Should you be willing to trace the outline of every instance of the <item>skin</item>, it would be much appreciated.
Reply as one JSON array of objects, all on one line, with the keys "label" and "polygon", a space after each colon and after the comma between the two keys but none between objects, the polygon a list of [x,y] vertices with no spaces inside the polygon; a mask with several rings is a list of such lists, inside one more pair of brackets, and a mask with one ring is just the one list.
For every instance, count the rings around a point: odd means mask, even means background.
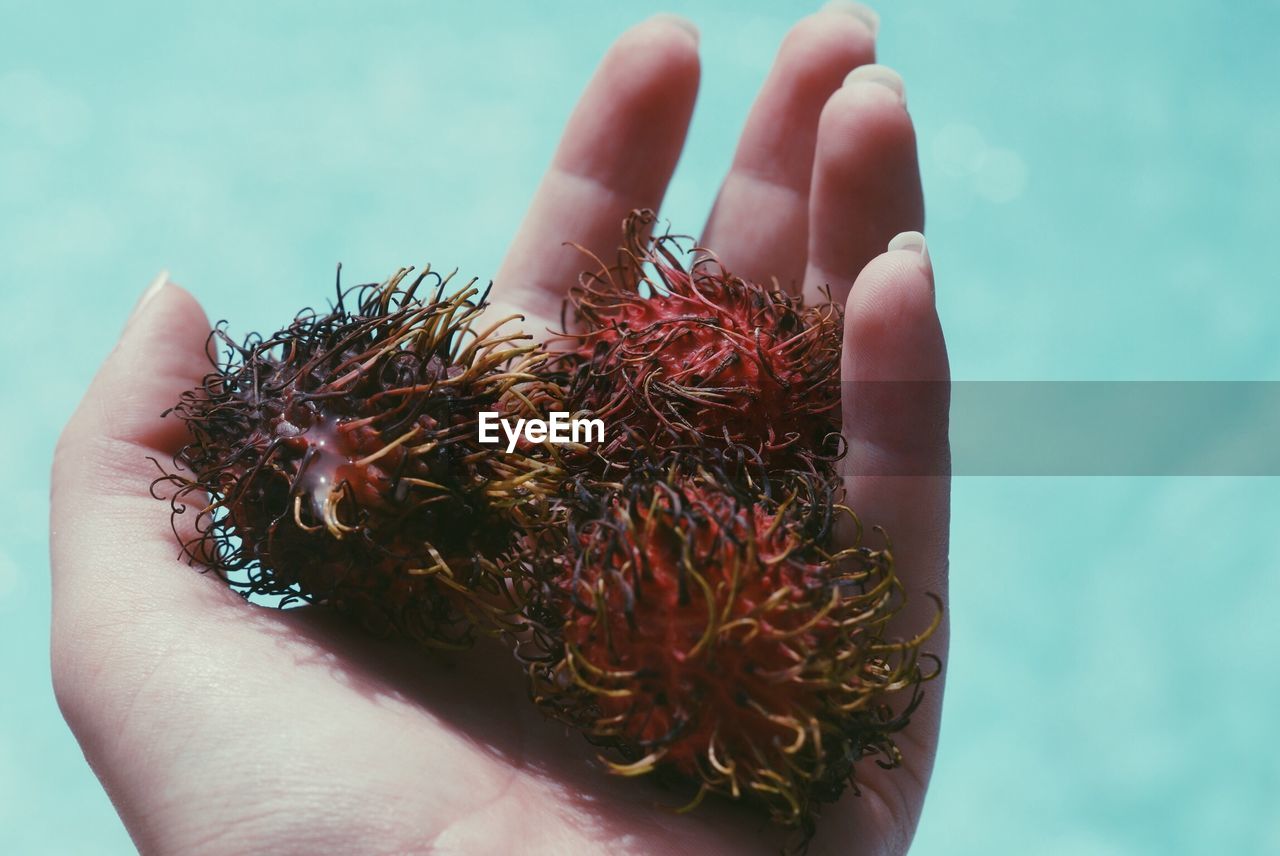
[{"label": "skin", "polygon": [[[451,661],[362,636],[319,609],[279,612],[251,609],[221,584],[178,563],[167,514],[147,492],[156,469],[146,458],[168,459],[185,440],[182,424],[158,415],[206,372],[207,318],[191,294],[168,282],[149,289],[61,437],[54,462],[51,527],[53,584],[52,679],[62,712],[143,853],[492,852],[772,853],[796,839],[770,827],[751,808],[712,799],[688,816],[668,811],[672,798],[643,780],[620,780],[603,773],[583,741],[546,721],[527,703],[521,676],[501,649],[485,646]],[[844,404],[849,500],[865,520],[889,530],[912,604],[903,626],[920,628],[933,614],[924,591],[946,596],[949,487],[946,424],[947,363],[927,254],[884,248],[896,233],[923,227],[923,210],[911,120],[893,87],[863,80],[841,85],[851,69],[874,61],[874,36],[858,14],[830,8],[800,21],[788,35],[748,120],[703,238],[732,270],[816,294],[824,284],[847,306],[845,380],[929,380],[918,388],[870,387]],[[583,265],[569,238],[605,257],[615,248],[622,218],[631,207],[658,207],[684,141],[700,75],[696,32],[679,19],[659,16],[626,32],[606,55],[574,114],[495,284],[497,311],[522,310],[532,331],[556,326],[565,289]],[[810,853],[903,853],[914,834],[935,754],[943,683],[938,680],[900,740],[906,767],[889,773],[860,766],[861,798],[850,794],[824,811]],[[929,647],[946,657],[946,622]]]}]

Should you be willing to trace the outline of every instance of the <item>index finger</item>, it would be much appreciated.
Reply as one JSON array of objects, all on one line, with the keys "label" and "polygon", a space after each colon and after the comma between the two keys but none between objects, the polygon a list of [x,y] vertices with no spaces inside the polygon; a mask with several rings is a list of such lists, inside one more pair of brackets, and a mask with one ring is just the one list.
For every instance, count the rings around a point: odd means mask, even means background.
[{"label": "index finger", "polygon": [[573,112],[551,164],[535,194],[524,221],[494,281],[494,302],[524,313],[536,325],[555,326],[565,297],[581,272],[591,267],[591,262],[571,241],[603,259],[612,259],[621,238],[621,222],[632,208],[659,208],[684,143],[698,87],[697,29],[683,19],[661,14],[627,31],[609,50]]}]

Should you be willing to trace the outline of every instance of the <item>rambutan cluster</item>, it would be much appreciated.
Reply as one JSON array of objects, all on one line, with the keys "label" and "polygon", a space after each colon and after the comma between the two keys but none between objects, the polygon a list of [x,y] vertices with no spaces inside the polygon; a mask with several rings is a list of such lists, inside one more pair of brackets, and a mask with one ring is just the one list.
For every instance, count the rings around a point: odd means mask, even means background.
[{"label": "rambutan cluster", "polygon": [[[172,411],[189,427],[192,440],[178,455],[175,470],[157,481],[171,483],[175,528],[188,558],[213,570],[244,594],[332,605],[378,633],[402,635],[436,647],[468,644],[475,629],[497,631],[519,610],[506,584],[506,555],[519,534],[545,509],[542,499],[559,481],[551,458],[477,443],[477,415],[484,410],[523,416],[541,411],[556,392],[536,374],[546,355],[521,332],[500,332],[507,318],[477,329],[486,300],[473,281],[447,296],[450,277],[424,271],[411,280],[403,268],[388,281],[339,291],[330,312],[303,311],[288,327],[267,338],[252,335],[239,345],[218,326],[211,336],[226,356]],[[193,522],[183,518],[189,505],[196,508]]]},{"label": "rambutan cluster", "polygon": [[[843,313],[831,302],[808,307],[798,297],[733,276],[709,255],[684,268],[679,238],[649,236],[653,212],[637,211],[627,218],[617,263],[584,275],[567,303],[573,323],[547,351],[520,332],[502,332],[510,318],[480,324],[487,297],[472,282],[450,291],[450,277],[401,270],[387,282],[341,290],[330,312],[305,311],[279,333],[234,343],[219,324],[212,337],[226,355],[173,409],[193,437],[162,477],[185,554],[248,595],[332,606],[373,630],[440,647],[465,646],[477,632],[506,635],[529,675],[533,701],[604,749],[609,770],[693,784],[691,808],[709,794],[756,802],[778,824],[811,834],[818,811],[855,782],[857,761],[872,756],[885,768],[901,762],[893,736],[905,726],[937,661],[922,650],[935,625],[903,634],[893,620],[906,601],[887,539],[873,547],[843,496],[835,466],[843,450],[837,418]],[[593,448],[522,442],[509,448],[481,441],[480,414],[539,419],[556,410],[603,420],[606,438]]]}]

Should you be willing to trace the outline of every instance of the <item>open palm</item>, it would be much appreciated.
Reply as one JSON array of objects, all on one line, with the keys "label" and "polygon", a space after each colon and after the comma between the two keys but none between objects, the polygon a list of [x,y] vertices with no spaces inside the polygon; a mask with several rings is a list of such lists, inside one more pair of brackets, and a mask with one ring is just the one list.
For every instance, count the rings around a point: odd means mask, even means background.
[{"label": "open palm", "polygon": [[[771,852],[789,840],[749,807],[712,800],[687,816],[669,811],[672,798],[646,782],[609,777],[582,740],[540,716],[527,701],[522,676],[495,642],[449,660],[362,636],[321,608],[279,612],[250,608],[215,579],[194,574],[179,562],[165,511],[148,493],[153,457],[168,458],[186,441],[182,422],[157,416],[206,373],[207,318],[193,298],[175,285],[159,284],[148,291],[59,442],[54,469],[51,543],[54,578],[53,675],[63,712],[141,850],[148,852]],[[923,627],[933,608],[922,593],[945,594],[948,521],[946,355],[934,306],[932,269],[919,235],[892,236],[922,227],[923,214],[913,132],[896,75],[874,65],[874,25],[861,9],[839,5],[801,21],[788,36],[754,107],[702,240],[734,273],[848,301],[844,381],[933,381],[922,385],[859,384],[844,404],[850,506],[893,534],[898,565],[913,601],[905,625]],[[663,15],[631,29],[607,54],[577,109],[494,286],[496,312],[521,311],[531,332],[558,326],[562,300],[584,261],[570,239],[605,257],[617,243],[622,219],[632,207],[658,207],[682,147],[698,83],[697,35],[686,23]],[[907,849],[921,807],[935,750],[941,695],[939,680],[899,741],[907,758],[903,770],[858,769],[862,797],[849,794],[822,814],[813,852],[897,853]],[[946,622],[930,648],[945,654]]]}]

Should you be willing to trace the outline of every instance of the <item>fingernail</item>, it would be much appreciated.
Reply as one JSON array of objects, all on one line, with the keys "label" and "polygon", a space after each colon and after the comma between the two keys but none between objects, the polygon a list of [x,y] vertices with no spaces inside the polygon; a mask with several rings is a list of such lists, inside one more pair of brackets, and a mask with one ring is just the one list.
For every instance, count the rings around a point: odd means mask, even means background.
[{"label": "fingernail", "polygon": [[886,87],[895,93],[900,104],[906,105],[905,86],[903,80],[897,72],[886,66],[875,64],[870,64],[857,67],[846,76],[843,84],[847,86],[860,83],[873,83]]},{"label": "fingernail", "polygon": [[127,323],[130,323],[140,315],[146,306],[163,288],[169,281],[169,272],[163,269],[154,279],[146,289],[138,300],[131,312]]},{"label": "fingernail", "polygon": [[928,272],[932,273],[931,259],[929,253],[925,236],[920,231],[904,231],[893,237],[887,245],[887,251],[894,251],[903,250],[917,253],[921,258],[922,265]]},{"label": "fingernail", "polygon": [[822,7],[823,11],[837,12],[852,15],[863,23],[873,36],[877,35],[880,22],[879,15],[869,7],[853,0],[831,0]]},{"label": "fingernail", "polygon": [[697,26],[689,19],[673,13],[660,13],[653,16],[651,20],[663,22],[677,27],[685,31],[693,37],[695,44],[699,42],[700,38],[700,32]]}]

